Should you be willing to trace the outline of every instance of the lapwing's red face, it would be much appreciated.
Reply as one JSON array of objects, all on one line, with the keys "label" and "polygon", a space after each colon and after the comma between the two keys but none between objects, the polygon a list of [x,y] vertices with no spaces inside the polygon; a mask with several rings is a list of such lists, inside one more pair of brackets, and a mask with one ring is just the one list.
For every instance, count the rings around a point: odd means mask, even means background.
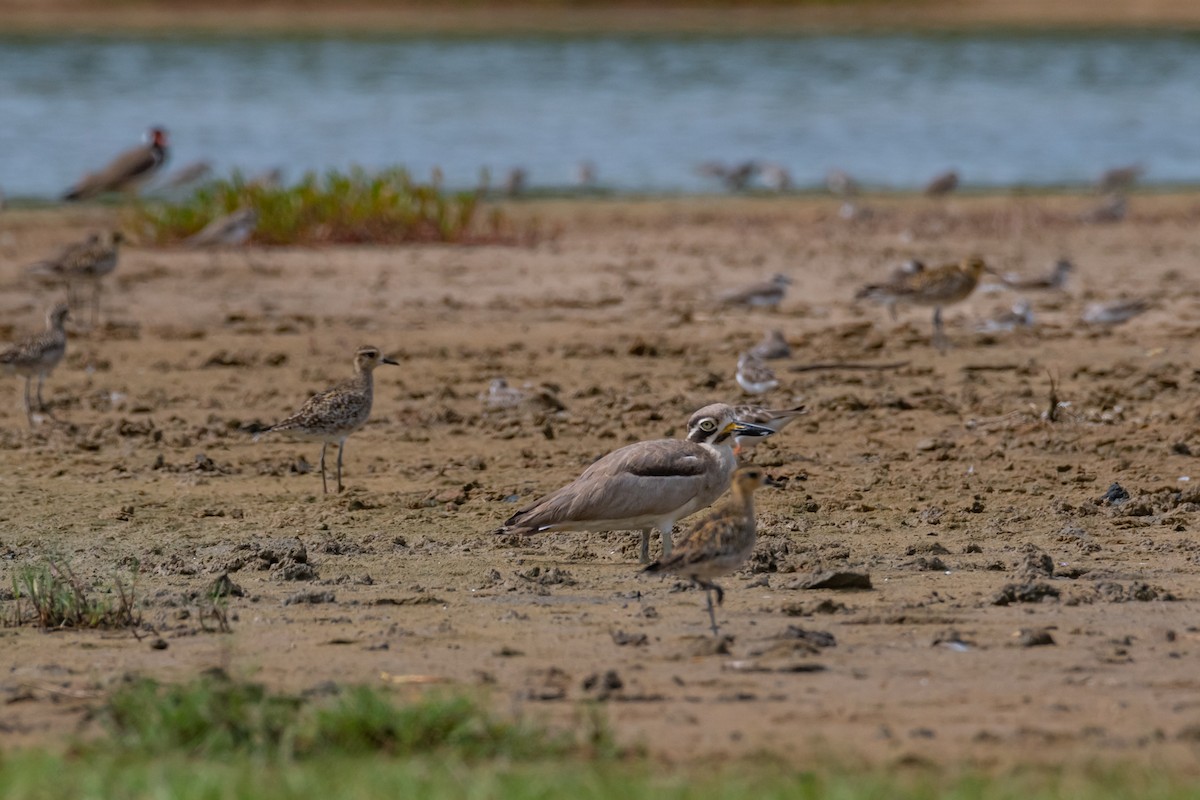
[{"label": "lapwing's red face", "polygon": [[163,147],[167,146],[167,132],[161,128],[153,128],[151,131],[151,137],[152,143],[156,146]]}]

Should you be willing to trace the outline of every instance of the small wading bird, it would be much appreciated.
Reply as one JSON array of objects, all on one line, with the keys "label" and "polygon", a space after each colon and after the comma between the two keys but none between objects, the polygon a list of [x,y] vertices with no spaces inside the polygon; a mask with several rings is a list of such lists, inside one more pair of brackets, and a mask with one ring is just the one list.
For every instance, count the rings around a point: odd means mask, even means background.
[{"label": "small wading bird", "polygon": [[[806,414],[807,410],[804,404],[791,409],[771,409],[761,406],[749,404],[734,405],[734,412],[738,419],[768,428],[777,434],[789,424],[800,416]],[[754,448],[760,442],[757,437],[747,437],[735,436],[734,452],[738,457]]]},{"label": "small wading bird", "polygon": [[1114,326],[1125,322],[1147,311],[1151,306],[1145,299],[1135,298],[1131,299],[1113,301],[1105,303],[1100,302],[1088,304],[1081,315],[1081,319],[1084,323],[1092,325]]},{"label": "small wading bird", "polygon": [[650,531],[657,529],[661,536],[663,555],[670,555],[672,531],[675,522],[712,504],[725,492],[737,463],[732,448],[735,436],[768,436],[774,432],[770,428],[737,420],[733,408],[725,404],[713,404],[697,410],[688,421],[686,440],[667,439],[636,442],[602,456],[571,483],[516,511],[494,534],[529,534],[553,531],[590,531],[641,530],[640,562],[648,563]]},{"label": "small wading bird", "polygon": [[725,306],[741,306],[751,308],[766,308],[772,310],[776,310],[783,300],[789,287],[792,283],[792,279],[785,274],[776,274],[767,281],[755,283],[725,292],[718,297],[718,302]]},{"label": "small wading bird", "polygon": [[47,329],[42,333],[30,336],[15,342],[0,353],[0,366],[8,372],[25,376],[24,397],[24,408],[29,425],[33,426],[33,413],[30,390],[33,377],[37,376],[36,397],[38,411],[45,411],[45,405],[42,395],[42,389],[45,378],[63,359],[66,349],[66,337],[64,322],[70,313],[67,304],[58,303],[47,311]]},{"label": "small wading bird", "polygon": [[724,592],[712,579],[730,574],[743,566],[753,553],[756,540],[756,525],[753,496],[755,490],[766,484],[766,476],[759,467],[747,466],[737,469],[732,478],[730,499],[695,522],[673,553],[646,567],[643,571],[650,573],[667,573],[686,578],[705,590],[708,614],[714,636],[719,635],[711,593],[716,592],[718,606],[723,604]]},{"label": "small wading bird", "polygon": [[167,132],[163,128],[155,127],[148,130],[146,143],[121,153],[102,169],[86,175],[64,195],[63,200],[84,200],[107,192],[124,191],[134,191],[151,176],[158,171],[165,162],[168,154]]},{"label": "small wading bird", "polygon": [[942,196],[948,194],[956,189],[959,183],[959,174],[954,170],[950,170],[937,175],[926,184],[923,190],[926,195],[933,196]]},{"label": "small wading bird", "polygon": [[239,246],[248,241],[256,229],[259,219],[259,214],[255,209],[248,208],[237,210],[231,213],[214,219],[202,229],[185,240],[186,243],[194,247],[227,246]]},{"label": "small wading bird", "polygon": [[1058,259],[1049,275],[1029,277],[1024,277],[1015,273],[1007,273],[1000,277],[1004,284],[1010,288],[1023,291],[1038,290],[1060,290],[1064,288],[1068,277],[1074,268],[1071,262],[1066,259]]},{"label": "small wading bird", "polygon": [[980,257],[970,257],[957,264],[951,264],[935,268],[924,267],[911,273],[893,273],[890,282],[865,286],[856,295],[856,299],[870,299],[888,306],[906,304],[933,307],[933,342],[936,347],[943,350],[946,345],[943,329],[942,308],[964,300],[974,291],[983,272],[993,272]]},{"label": "small wading bird", "polygon": [[57,257],[34,264],[28,268],[29,274],[38,280],[53,284],[60,284],[66,287],[68,303],[72,308],[78,308],[79,297],[78,284],[91,284],[92,326],[97,324],[102,279],[116,269],[119,257],[119,245],[125,240],[121,231],[112,231],[106,238],[96,233],[85,240],[68,246]]},{"label": "small wading bird", "polygon": [[763,394],[777,387],[779,382],[773,369],[761,359],[749,352],[740,354],[737,364],[735,378],[739,386],[748,394]]},{"label": "small wading bird", "polygon": [[833,194],[842,197],[851,197],[857,194],[859,190],[859,186],[856,180],[846,172],[840,169],[832,169],[827,174],[825,180],[825,184],[828,190]]},{"label": "small wading bird", "polygon": [[740,163],[728,166],[720,162],[705,162],[697,166],[696,171],[699,175],[721,181],[729,191],[741,191],[745,189],[758,171],[759,164],[751,159]]},{"label": "small wading bird", "polygon": [[325,459],[328,444],[338,444],[337,467],[337,493],[342,491],[342,467],[344,444],[349,435],[364,426],[369,417],[373,400],[373,370],[381,364],[398,365],[394,360],[384,357],[378,347],[364,346],[357,350],[354,357],[355,376],[310,398],[299,411],[260,433],[255,438],[271,433],[281,433],[296,439],[322,442],[320,465],[322,477],[323,493],[328,494]]},{"label": "small wading bird", "polygon": [[1102,193],[1125,191],[1131,188],[1144,172],[1144,168],[1138,163],[1124,166],[1107,169],[1101,174],[1097,182],[1097,188]]},{"label": "small wading bird", "polygon": [[762,340],[748,351],[751,355],[764,360],[774,360],[788,358],[791,354],[791,348],[781,330],[773,329],[765,332]]},{"label": "small wading bird", "polygon": [[993,333],[1006,332],[1021,328],[1033,327],[1034,317],[1031,305],[1028,300],[1022,299],[1013,304],[1011,309],[983,322],[976,326],[976,330],[981,333]]},{"label": "small wading bird", "polygon": [[1109,194],[1099,204],[1079,215],[1079,221],[1087,223],[1101,224],[1119,222],[1125,218],[1128,212],[1128,201],[1122,194]]}]

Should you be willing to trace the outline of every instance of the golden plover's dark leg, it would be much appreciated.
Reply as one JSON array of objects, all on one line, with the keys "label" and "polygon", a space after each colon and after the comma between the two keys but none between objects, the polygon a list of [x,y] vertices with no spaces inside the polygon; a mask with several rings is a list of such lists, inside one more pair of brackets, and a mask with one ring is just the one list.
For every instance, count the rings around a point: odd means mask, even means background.
[{"label": "golden plover's dark leg", "polygon": [[339,443],[337,461],[337,492],[340,493],[343,491],[342,476],[342,468],[343,454],[345,438],[343,438]]},{"label": "golden plover's dark leg", "polygon": [[944,333],[941,306],[936,306],[934,312],[933,318],[934,334],[934,344],[937,349],[944,352],[948,343]]},{"label": "golden plover's dark leg", "polygon": [[26,375],[25,379],[23,403],[28,422],[32,426],[33,423],[31,401],[32,376]]},{"label": "golden plover's dark leg", "polygon": [[323,486],[323,494],[328,494],[325,466],[325,458],[327,446],[328,443],[324,442],[323,441],[320,459],[320,468],[322,476]]}]

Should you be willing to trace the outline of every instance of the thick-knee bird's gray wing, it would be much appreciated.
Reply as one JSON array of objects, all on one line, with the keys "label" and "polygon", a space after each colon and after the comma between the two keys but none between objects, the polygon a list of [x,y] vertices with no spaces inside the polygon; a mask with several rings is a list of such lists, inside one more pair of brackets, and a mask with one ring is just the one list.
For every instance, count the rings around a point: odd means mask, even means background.
[{"label": "thick-knee bird's gray wing", "polygon": [[504,525],[506,532],[534,532],[559,526],[574,527],[593,522],[632,520],[668,516],[690,504],[699,503],[693,510],[704,507],[714,501],[726,488],[729,476],[709,449],[691,442],[676,440],[658,440],[636,443],[608,454],[592,465],[574,481],[516,512]]}]

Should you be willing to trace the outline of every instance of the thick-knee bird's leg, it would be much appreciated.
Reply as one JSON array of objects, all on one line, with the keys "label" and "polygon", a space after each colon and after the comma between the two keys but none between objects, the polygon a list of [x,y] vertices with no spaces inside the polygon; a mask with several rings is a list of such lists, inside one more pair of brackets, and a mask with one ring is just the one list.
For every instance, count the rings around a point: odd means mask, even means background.
[{"label": "thick-knee bird's leg", "polygon": [[649,544],[652,528],[644,528],[641,530],[640,559],[640,563],[646,564],[650,562],[649,555]]}]

